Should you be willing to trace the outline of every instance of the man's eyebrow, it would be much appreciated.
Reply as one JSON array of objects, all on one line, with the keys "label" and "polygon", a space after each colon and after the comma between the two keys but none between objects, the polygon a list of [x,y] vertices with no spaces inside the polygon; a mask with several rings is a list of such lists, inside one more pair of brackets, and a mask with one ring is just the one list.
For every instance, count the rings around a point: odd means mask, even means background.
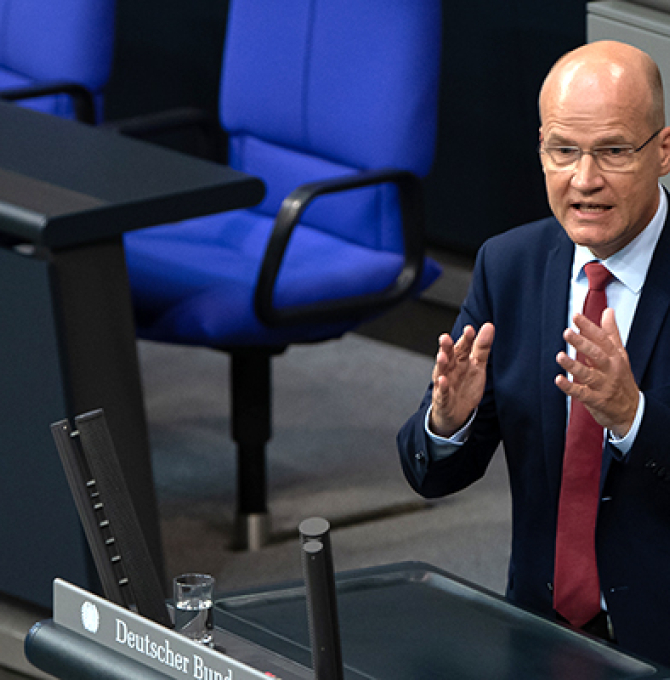
[{"label": "man's eyebrow", "polygon": [[[599,147],[629,145],[633,144],[621,134],[614,134],[614,135],[603,137],[598,139],[593,143],[592,147]],[[551,146],[558,146],[579,147],[579,145],[573,140],[558,134],[554,134],[552,133],[546,138],[545,143]]]},{"label": "man's eyebrow", "polygon": [[565,146],[573,146],[578,147],[575,141],[569,140],[561,135],[551,133],[545,140],[546,144]]},{"label": "man's eyebrow", "polygon": [[614,145],[618,146],[625,145],[629,145],[633,146],[630,140],[619,134],[597,140],[594,144],[595,147],[609,146]]}]

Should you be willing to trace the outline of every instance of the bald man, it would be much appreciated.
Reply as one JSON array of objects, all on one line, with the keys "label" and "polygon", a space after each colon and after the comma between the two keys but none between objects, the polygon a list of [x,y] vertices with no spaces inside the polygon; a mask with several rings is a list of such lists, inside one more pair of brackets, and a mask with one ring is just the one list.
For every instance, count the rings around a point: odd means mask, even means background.
[{"label": "bald man", "polygon": [[[606,41],[583,46],[559,59],[546,78],[540,93],[540,156],[552,217],[529,224],[490,239],[478,253],[471,286],[452,333],[441,335],[431,383],[418,410],[399,431],[398,445],[404,472],[411,486],[424,497],[439,497],[459,491],[482,477],[498,445],[502,442],[510,475],[513,533],[507,592],[510,600],[545,615],[604,638],[661,663],[670,664],[670,360],[670,230],[667,226],[668,198],[658,179],[670,171],[670,128],[665,127],[662,83],[656,63],[642,51],[621,43]],[[558,613],[581,609],[579,586],[587,586],[586,568],[571,569],[584,581],[557,606],[559,559],[565,548],[557,548],[560,503],[569,510],[568,476],[583,482],[587,475],[567,459],[566,439],[573,410],[581,410],[595,436],[595,452],[577,452],[577,466],[587,460],[594,470],[593,527],[586,532],[587,546],[573,549],[593,553],[596,592],[582,617]],[[608,269],[602,305],[590,321],[584,308],[593,269],[592,262]],[[582,504],[571,512],[582,518]]]}]

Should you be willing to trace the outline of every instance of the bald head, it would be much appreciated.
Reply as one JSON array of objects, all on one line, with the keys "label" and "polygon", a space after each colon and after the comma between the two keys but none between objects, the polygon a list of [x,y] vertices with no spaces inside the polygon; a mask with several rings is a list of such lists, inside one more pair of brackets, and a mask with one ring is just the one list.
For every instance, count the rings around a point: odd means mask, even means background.
[{"label": "bald head", "polygon": [[587,103],[594,88],[607,88],[621,107],[631,107],[639,110],[639,114],[653,130],[665,126],[663,86],[659,69],[651,57],[635,47],[615,41],[600,41],[582,46],[566,54],[558,60],[545,79],[540,94],[540,118],[544,121],[548,106],[561,105],[568,97],[581,98]]},{"label": "bald head", "polygon": [[[670,128],[665,128],[662,85],[658,67],[647,54],[629,45],[611,41],[586,44],[560,59],[545,79],[540,96],[540,152],[549,202],[554,214],[572,241],[587,248],[599,259],[606,259],[632,242],[650,223],[659,205],[658,179],[670,172]],[[578,150],[574,162],[562,163],[564,156],[553,153],[558,149]]]}]

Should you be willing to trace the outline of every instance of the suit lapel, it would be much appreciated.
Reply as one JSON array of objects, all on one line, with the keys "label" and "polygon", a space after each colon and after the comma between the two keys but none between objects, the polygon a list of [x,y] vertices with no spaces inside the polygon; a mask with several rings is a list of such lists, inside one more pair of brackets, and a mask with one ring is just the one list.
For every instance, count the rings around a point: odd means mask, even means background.
[{"label": "suit lapel", "polygon": [[541,347],[540,366],[542,391],[541,406],[542,428],[546,466],[548,477],[549,489],[556,490],[556,503],[558,498],[557,491],[560,485],[563,452],[567,414],[565,397],[555,384],[555,378],[560,370],[556,362],[556,354],[565,348],[563,333],[566,328],[571,269],[574,249],[573,245],[557,221],[556,225],[557,233],[556,245],[548,254],[542,287],[541,330]]},{"label": "suit lapel", "polygon": [[[667,273],[670,266],[670,211],[651,260],[630,330],[626,347],[632,371],[638,386],[643,387],[645,374],[657,342],[660,330],[670,308],[670,296],[667,291]],[[601,487],[609,470],[612,456],[608,446],[605,451],[601,481]]]},{"label": "suit lapel", "polygon": [[670,304],[670,297],[667,291],[668,272],[670,268],[670,213],[667,219],[653,255],[631,327],[627,344],[627,350],[637,384],[641,385],[661,327],[668,312]]}]

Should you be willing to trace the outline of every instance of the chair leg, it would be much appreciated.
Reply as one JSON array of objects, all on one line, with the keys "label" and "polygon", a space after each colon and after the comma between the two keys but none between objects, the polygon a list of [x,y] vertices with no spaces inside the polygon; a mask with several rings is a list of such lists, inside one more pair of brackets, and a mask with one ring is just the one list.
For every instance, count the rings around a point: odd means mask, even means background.
[{"label": "chair leg", "polygon": [[237,445],[238,465],[237,494],[237,517],[238,543],[242,549],[258,550],[269,541],[270,519],[267,506],[266,445],[271,437],[271,352],[237,350],[231,353],[231,405],[232,437]]}]

